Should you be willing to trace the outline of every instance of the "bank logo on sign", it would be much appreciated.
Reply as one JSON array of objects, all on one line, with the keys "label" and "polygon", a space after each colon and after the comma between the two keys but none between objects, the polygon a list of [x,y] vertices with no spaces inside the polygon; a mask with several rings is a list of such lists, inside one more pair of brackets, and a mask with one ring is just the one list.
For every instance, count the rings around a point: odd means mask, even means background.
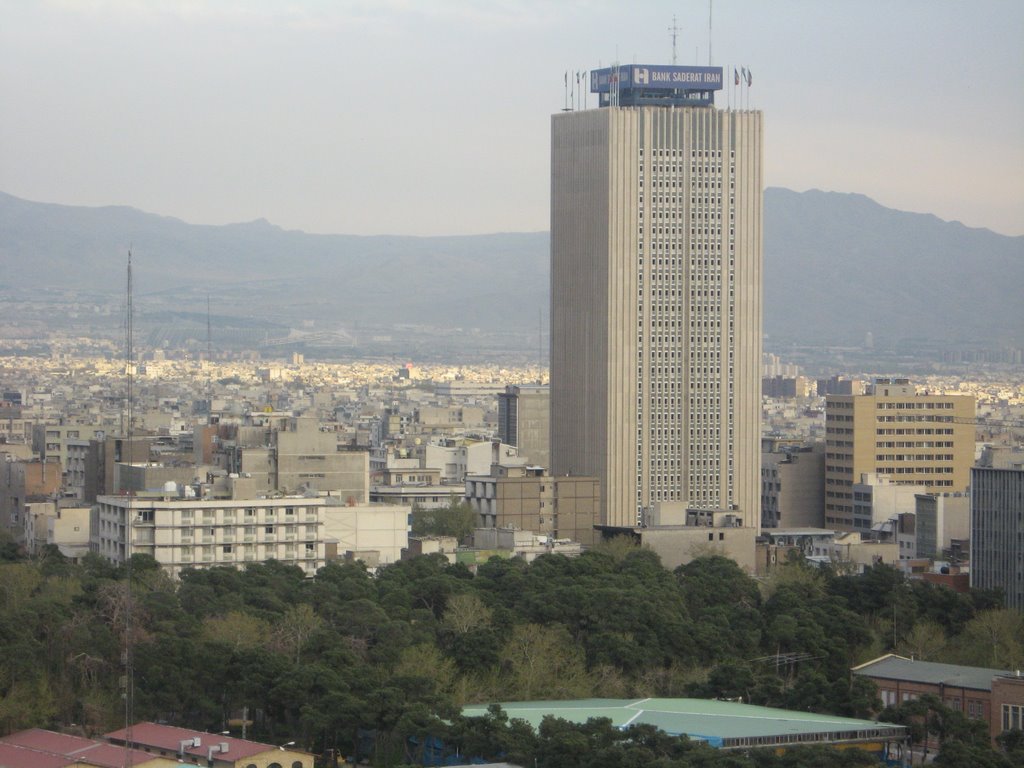
[{"label": "bank logo on sign", "polygon": [[648,69],[639,67],[634,67],[634,80],[636,85],[645,85],[649,84],[649,74]]}]

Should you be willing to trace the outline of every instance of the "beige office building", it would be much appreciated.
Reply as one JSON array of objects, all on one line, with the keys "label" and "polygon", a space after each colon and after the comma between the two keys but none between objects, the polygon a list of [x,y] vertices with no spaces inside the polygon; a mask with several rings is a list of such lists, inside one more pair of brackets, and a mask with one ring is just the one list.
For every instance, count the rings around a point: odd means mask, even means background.
[{"label": "beige office building", "polygon": [[[762,113],[715,109],[712,92],[722,86],[720,67],[652,67],[634,65],[592,72],[592,90],[599,92],[600,108],[556,114],[552,119],[551,258],[551,474],[595,476],[602,480],[602,524],[633,528],[659,502],[683,502],[691,509],[736,511],[743,524],[757,529],[760,521],[760,403],[762,312]],[[684,82],[710,85],[669,87]]]},{"label": "beige office building", "polygon": [[870,520],[857,514],[853,487],[868,473],[886,477],[897,484],[923,486],[926,493],[965,492],[970,484],[970,471],[974,458],[974,436],[975,400],[972,396],[919,394],[908,378],[877,379],[864,395],[828,395],[826,406],[825,527],[850,531],[870,527]]}]

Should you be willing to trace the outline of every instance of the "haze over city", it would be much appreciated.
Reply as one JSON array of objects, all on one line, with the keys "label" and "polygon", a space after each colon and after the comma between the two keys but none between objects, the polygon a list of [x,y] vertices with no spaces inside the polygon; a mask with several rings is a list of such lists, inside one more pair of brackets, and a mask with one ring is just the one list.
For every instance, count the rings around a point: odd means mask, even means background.
[{"label": "haze over city", "polygon": [[[452,234],[548,229],[549,114],[566,106],[565,78],[612,62],[669,63],[672,58],[670,27],[676,17],[678,63],[708,63],[708,3],[686,3],[400,2],[17,2],[2,0],[0,35],[0,190],[28,199],[76,205],[126,205],[204,225],[265,218],[282,227],[321,233]],[[734,68],[749,67],[753,81],[742,105],[768,109],[765,185],[862,193],[891,208],[923,212],[1012,235],[1024,233],[1024,90],[1024,4],[1007,1],[870,3],[722,0],[713,5],[711,57],[731,77]],[[718,104],[739,103],[731,84]]]},{"label": "haze over city", "polygon": [[1024,5],[1018,2],[745,0],[667,2],[371,1],[0,0],[0,610],[0,768],[313,768],[488,765],[516,768],[849,768],[875,766],[1024,767],[1024,173]]}]

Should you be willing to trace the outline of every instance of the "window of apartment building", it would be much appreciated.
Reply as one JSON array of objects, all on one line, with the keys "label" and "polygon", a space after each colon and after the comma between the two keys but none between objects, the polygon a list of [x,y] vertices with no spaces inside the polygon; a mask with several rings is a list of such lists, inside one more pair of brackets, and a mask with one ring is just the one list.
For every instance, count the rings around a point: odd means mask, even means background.
[{"label": "window of apartment building", "polygon": [[968,704],[967,713],[969,718],[974,719],[982,719],[984,716],[984,707],[982,701],[974,699],[969,699],[967,703]]},{"label": "window of apartment building", "polygon": [[1007,731],[1017,729],[1024,729],[1024,705],[1006,704],[1002,704],[1002,730]]},{"label": "window of apartment building", "polygon": [[273,534],[275,531],[275,527],[272,525],[269,525],[265,526],[265,533],[268,534]]}]

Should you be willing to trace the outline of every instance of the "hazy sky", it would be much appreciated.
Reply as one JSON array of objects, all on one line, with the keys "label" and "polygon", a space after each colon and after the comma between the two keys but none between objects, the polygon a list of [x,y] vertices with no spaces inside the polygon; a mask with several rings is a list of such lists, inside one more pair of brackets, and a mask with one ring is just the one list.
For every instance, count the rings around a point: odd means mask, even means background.
[{"label": "hazy sky", "polygon": [[[677,16],[679,63],[708,63],[708,0],[667,2],[519,0],[298,0],[275,2],[135,0],[0,0],[0,191],[37,201],[84,205],[124,204],[197,223],[216,224],[264,218],[286,228],[326,233],[454,234],[548,229],[550,114],[564,107],[564,73],[611,63],[670,63],[672,14]],[[766,112],[766,185],[863,193],[890,207],[930,213],[1008,234],[1024,234],[1024,2],[1015,0],[714,0],[712,63],[751,68],[750,106]]]}]

